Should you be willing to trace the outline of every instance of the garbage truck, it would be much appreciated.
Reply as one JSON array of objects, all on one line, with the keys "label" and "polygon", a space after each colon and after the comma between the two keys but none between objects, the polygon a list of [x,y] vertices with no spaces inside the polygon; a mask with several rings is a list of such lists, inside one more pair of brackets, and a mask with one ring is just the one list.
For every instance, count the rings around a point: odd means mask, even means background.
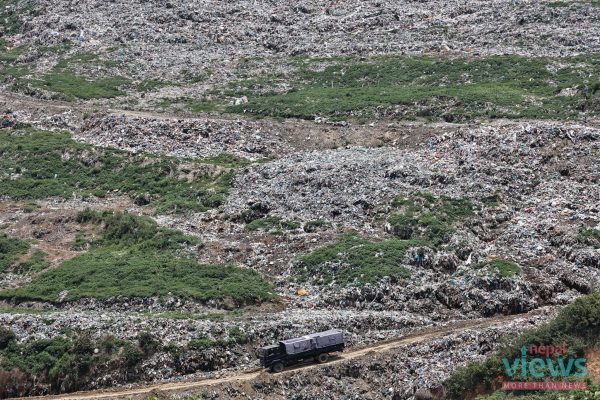
[{"label": "garbage truck", "polygon": [[312,359],[319,363],[324,363],[328,361],[329,357],[329,353],[342,351],[345,346],[343,331],[338,329],[332,329],[322,332],[314,333],[304,336],[285,340],[281,340],[278,344],[267,346],[260,348],[258,352],[261,365],[266,368],[270,368],[271,372],[281,372],[285,366],[291,365],[298,362]]}]

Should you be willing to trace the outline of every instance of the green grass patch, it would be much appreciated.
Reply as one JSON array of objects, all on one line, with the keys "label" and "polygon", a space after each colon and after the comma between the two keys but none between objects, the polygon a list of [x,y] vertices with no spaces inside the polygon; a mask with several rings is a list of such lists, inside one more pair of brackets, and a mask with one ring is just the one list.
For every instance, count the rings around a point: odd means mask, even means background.
[{"label": "green grass patch", "polygon": [[127,79],[120,77],[114,77],[95,79],[91,79],[80,76],[70,71],[54,71],[43,76],[41,80],[30,80],[29,83],[35,87],[62,94],[65,100],[73,100],[77,98],[86,100],[90,99],[107,98],[113,98],[126,94],[118,88],[128,83]]},{"label": "green grass patch", "polygon": [[6,234],[0,232],[0,272],[3,272],[10,267],[21,257],[26,254],[30,247],[29,243],[25,241],[7,236]]},{"label": "green grass patch", "polygon": [[171,254],[154,251],[130,251],[122,249],[109,248],[91,251],[64,262],[57,268],[41,274],[33,281],[22,288],[0,292],[0,298],[16,299],[20,301],[37,300],[57,303],[85,298],[106,299],[117,296],[133,297],[174,296],[202,301],[231,298],[239,302],[260,302],[272,298],[272,289],[255,271],[231,266],[205,265],[184,257],[175,257]]},{"label": "green grass patch", "polygon": [[[385,56],[362,61],[346,58],[330,60],[326,63],[316,59],[297,63],[296,74],[288,77],[293,88],[283,93],[273,90],[269,91],[250,80],[235,82],[230,85],[234,90],[225,94],[232,96],[247,95],[250,101],[246,104],[228,107],[226,111],[238,113],[244,112],[259,116],[291,117],[312,119],[317,116],[339,119],[371,117],[382,109],[394,118],[423,117],[451,121],[463,121],[479,118],[488,119],[499,118],[574,119],[582,110],[596,116],[600,112],[596,105],[600,96],[600,59],[597,54],[583,57],[560,58],[560,67],[554,59],[513,56],[497,56],[474,59],[443,59],[431,57]],[[560,96],[561,90],[575,87],[581,89],[577,96]],[[391,111],[397,106],[401,108],[396,115]]]},{"label": "green grass patch", "polygon": [[521,274],[522,270],[519,264],[515,263],[511,261],[499,259],[495,259],[478,265],[477,264],[476,269],[484,268],[493,273],[501,277],[506,278],[510,278]]},{"label": "green grass patch", "polygon": [[421,193],[408,197],[402,197],[392,200],[392,207],[399,208],[400,212],[392,215],[388,220],[395,234],[402,239],[419,239],[429,241],[435,246],[447,242],[454,230],[454,225],[469,218],[474,214],[475,206],[467,199],[454,199],[447,197],[438,198],[428,193]]},{"label": "green grass patch", "polygon": [[200,264],[188,256],[187,248],[198,242],[195,238],[184,235],[180,232],[160,227],[148,217],[138,217],[123,213],[99,212],[85,210],[78,215],[77,222],[99,224],[102,228],[102,237],[92,242],[90,251],[63,262],[59,267],[37,275],[34,280],[21,288],[0,292],[0,299],[14,299],[18,301],[35,300],[58,303],[85,298],[106,299],[117,296],[133,297],[174,296],[202,301],[230,298],[239,303],[255,303],[273,298],[272,288],[253,270],[231,266]]},{"label": "green grass patch", "polygon": [[219,339],[213,339],[205,335],[201,335],[194,338],[188,343],[188,348],[194,350],[201,350],[210,348],[215,347],[223,347],[227,345],[226,341]]},{"label": "green grass patch", "polygon": [[568,347],[567,353],[563,357],[567,359],[572,356],[577,357],[582,357],[586,350],[600,345],[600,291],[588,296],[580,298],[562,310],[557,317],[548,323],[537,328],[527,331],[516,338],[507,337],[508,340],[498,352],[489,357],[485,361],[472,363],[454,372],[444,383],[448,399],[464,399],[466,393],[491,393],[498,389],[499,379],[505,373],[501,359],[505,357],[510,360],[520,357],[520,350],[522,346],[538,345],[556,345],[566,343]]},{"label": "green grass patch", "polygon": [[[33,78],[25,78],[31,73],[31,65],[16,66],[13,62],[25,51],[24,47],[8,50],[0,44],[0,77],[4,80],[10,78],[14,80],[14,88],[18,89],[28,85],[32,87],[46,90],[58,94],[63,100],[111,98],[126,94],[120,89],[129,84],[129,80],[111,73],[110,68],[116,65],[114,61],[99,59],[98,55],[87,53],[80,53],[64,58],[60,58],[56,66],[47,74]],[[42,51],[62,55],[69,50],[69,43],[58,46],[42,49]],[[81,75],[76,72],[77,68],[85,70],[93,69],[98,76],[89,77]]]},{"label": "green grass patch", "polygon": [[422,246],[428,243],[414,240],[401,240],[394,238],[378,242],[371,242],[353,234],[345,234],[332,244],[320,248],[299,258],[301,270],[297,273],[300,280],[313,280],[320,284],[327,284],[335,280],[336,283],[344,285],[352,284],[357,285],[363,285],[367,283],[376,283],[386,276],[395,279],[410,278],[410,272],[401,264],[408,248]]},{"label": "green grass patch", "polygon": [[[214,175],[204,173],[196,174],[192,181],[179,177],[180,171],[185,168],[186,175],[202,167],[203,162],[195,160],[181,160],[171,157],[164,157],[130,153],[114,149],[96,147],[76,142],[66,133],[54,133],[26,128],[15,130],[0,130],[0,196],[8,196],[14,199],[41,199],[55,196],[66,198],[94,195],[101,197],[117,191],[129,195],[140,205],[151,204],[158,212],[188,210],[204,211],[219,206],[226,198],[232,177],[232,171],[226,169]],[[207,160],[210,164],[242,165],[243,160],[225,157]]]},{"label": "green grass patch", "polygon": [[600,246],[600,229],[595,229],[590,228],[586,229],[581,229],[577,237],[579,242],[593,247],[599,250]]},{"label": "green grass patch", "polygon": [[74,71],[75,66],[80,65],[109,68],[114,66],[113,61],[104,60],[100,60],[98,55],[90,53],[79,53],[66,58],[61,58],[51,72],[38,79],[28,81],[32,86],[53,92],[60,93],[65,100],[84,99],[111,98],[125,95],[119,88],[129,83],[129,80],[118,76],[109,76],[101,78],[90,78],[79,75]]}]

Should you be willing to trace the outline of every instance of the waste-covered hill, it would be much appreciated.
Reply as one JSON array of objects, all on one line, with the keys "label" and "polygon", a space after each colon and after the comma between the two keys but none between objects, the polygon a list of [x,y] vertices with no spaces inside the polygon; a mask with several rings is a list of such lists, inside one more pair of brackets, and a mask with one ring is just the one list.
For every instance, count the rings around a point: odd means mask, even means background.
[{"label": "waste-covered hill", "polygon": [[256,348],[283,339],[332,328],[344,329],[349,349],[465,320],[523,314],[506,324],[461,330],[407,347],[304,371],[289,381],[263,376],[249,388],[232,385],[201,393],[204,398],[415,398],[438,392],[441,382],[468,359],[483,359],[498,347],[497,342],[540,324],[580,297],[600,291],[600,50],[598,1],[361,1],[98,1],[0,1],[0,210],[0,344],[0,388],[0,396],[39,395],[186,378],[216,377],[257,367]]}]

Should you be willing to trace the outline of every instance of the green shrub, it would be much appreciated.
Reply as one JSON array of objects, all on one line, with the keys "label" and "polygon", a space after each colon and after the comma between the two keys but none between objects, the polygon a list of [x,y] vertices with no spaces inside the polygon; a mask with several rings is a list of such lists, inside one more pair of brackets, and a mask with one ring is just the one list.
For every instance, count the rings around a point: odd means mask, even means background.
[{"label": "green shrub", "polygon": [[185,246],[193,245],[198,243],[197,238],[185,235],[179,231],[159,227],[157,223],[151,218],[144,216],[135,216],[127,213],[107,211],[99,212],[86,209],[77,214],[77,221],[81,223],[94,223],[103,225],[103,234],[102,239],[93,243],[97,246],[107,246],[112,245],[125,246],[129,247],[134,246],[145,249],[160,250],[164,251],[169,250],[178,250]]},{"label": "green shrub", "polygon": [[155,336],[148,332],[143,332],[138,335],[137,339],[140,348],[145,355],[153,354],[160,349],[161,343]]},{"label": "green shrub", "polygon": [[9,329],[4,327],[0,327],[0,350],[4,349],[8,346],[10,342],[14,341],[16,338],[16,336],[13,331]]},{"label": "green shrub", "polygon": [[[93,381],[107,374],[117,373],[122,376],[136,377],[133,373],[160,345],[156,340],[148,336],[140,335],[140,345],[108,335],[100,339],[94,339],[87,334],[71,331],[70,333],[50,339],[30,339],[20,345],[12,339],[7,346],[0,346],[0,368],[8,371],[16,369],[25,374],[27,381],[27,385],[23,385],[26,394],[37,384],[49,384],[50,393],[56,393],[74,391],[87,387]],[[6,393],[16,396],[22,389],[17,382],[7,382]]]},{"label": "green shrub", "polygon": [[482,362],[476,362],[470,363],[466,366],[457,370],[449,378],[444,381],[444,387],[447,392],[448,399],[464,399],[464,392],[470,390],[484,386],[487,390],[491,390],[494,380],[500,375],[501,371],[502,363],[499,357],[495,356],[491,356]]},{"label": "green shrub", "polygon": [[249,341],[248,340],[245,334],[239,327],[235,326],[229,330],[229,339],[231,343],[236,344],[245,344]]},{"label": "green shrub", "polygon": [[495,259],[478,265],[477,264],[476,268],[485,268],[501,277],[505,278],[509,278],[518,275],[522,273],[521,267],[516,263],[506,260],[499,259]]}]

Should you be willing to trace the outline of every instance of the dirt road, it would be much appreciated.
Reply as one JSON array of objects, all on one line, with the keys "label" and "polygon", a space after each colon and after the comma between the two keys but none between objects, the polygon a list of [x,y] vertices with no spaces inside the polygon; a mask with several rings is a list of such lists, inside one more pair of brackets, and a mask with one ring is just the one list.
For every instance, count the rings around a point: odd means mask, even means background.
[{"label": "dirt road", "polygon": [[[522,318],[527,318],[537,312],[533,310],[531,313],[458,322],[444,327],[429,329],[399,338],[376,343],[363,348],[349,349],[325,364],[309,364],[287,369],[276,376],[283,378],[298,369],[313,369],[370,355],[383,353],[399,347],[443,337],[450,334],[468,330],[491,327]],[[112,399],[143,395],[156,390],[163,392],[180,392],[218,384],[251,381],[268,372],[261,369],[251,369],[235,372],[230,375],[219,378],[190,381],[161,383],[144,386],[84,392],[52,396],[29,397],[28,399],[62,400],[85,399]]]}]

